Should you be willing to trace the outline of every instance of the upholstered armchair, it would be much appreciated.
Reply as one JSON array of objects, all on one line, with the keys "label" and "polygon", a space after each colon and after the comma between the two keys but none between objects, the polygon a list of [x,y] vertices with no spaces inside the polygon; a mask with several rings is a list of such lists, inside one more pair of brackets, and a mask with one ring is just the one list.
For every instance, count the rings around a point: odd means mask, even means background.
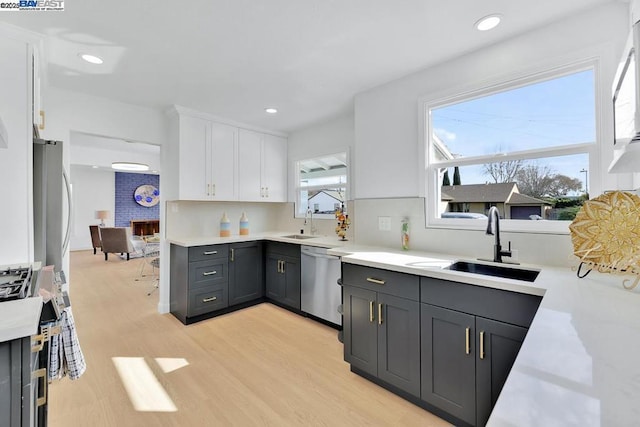
[{"label": "upholstered armchair", "polygon": [[92,243],[94,255],[96,254],[96,249],[98,248],[102,248],[101,238],[100,235],[99,226],[97,225],[89,225],[90,232]]},{"label": "upholstered armchair", "polygon": [[130,240],[132,236],[130,227],[104,227],[100,229],[102,244],[102,250],[105,255],[105,260],[108,260],[108,253],[114,253],[127,254],[127,262],[130,258],[130,253],[136,252]]}]

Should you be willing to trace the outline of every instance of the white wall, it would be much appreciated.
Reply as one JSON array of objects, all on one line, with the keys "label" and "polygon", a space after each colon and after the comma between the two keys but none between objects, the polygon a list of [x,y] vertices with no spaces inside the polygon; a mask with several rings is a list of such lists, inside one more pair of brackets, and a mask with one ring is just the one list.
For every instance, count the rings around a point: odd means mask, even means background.
[{"label": "white wall", "polygon": [[73,225],[71,233],[70,251],[92,249],[91,237],[88,226],[100,224],[100,220],[95,218],[95,210],[107,210],[111,212],[112,217],[104,221],[107,226],[113,226],[114,221],[113,216],[115,210],[115,175],[113,171],[93,169],[81,166],[71,166],[71,176],[73,207]]},{"label": "white wall", "polygon": [[[74,134],[88,134],[161,145],[165,145],[169,139],[167,135],[168,129],[166,116],[162,111],[150,108],[132,105],[80,93],[72,92],[51,87],[43,89],[43,105],[47,114],[46,129],[40,132],[43,138],[70,141]],[[169,312],[169,276],[168,263],[161,264],[158,308],[160,312]],[[69,259],[67,255],[63,262],[67,277],[72,288],[73,279],[69,272]],[[165,222],[164,201],[163,194],[161,194],[160,222]],[[70,151],[66,149],[64,155],[66,170],[70,169]],[[166,170],[165,165],[165,154],[161,152],[162,168]],[[168,254],[168,246],[165,242],[162,248],[163,253]]]},{"label": "white wall", "polygon": [[0,150],[0,264],[26,263],[33,260],[32,168],[32,142],[30,98],[30,74],[27,43],[5,36],[0,27],[0,109],[0,113],[8,134],[8,147]]},{"label": "white wall", "polygon": [[[591,165],[592,193],[628,185],[628,178],[605,174],[612,155],[612,113],[610,107],[611,85],[620,52],[628,32],[628,5],[617,3],[604,6],[464,56],[357,95],[355,102],[355,157],[358,161],[354,166],[355,204],[354,211],[355,239],[358,244],[388,246],[400,249],[400,221],[405,215],[411,219],[411,248],[471,257],[491,256],[493,239],[480,231],[425,228],[424,198],[424,121],[421,116],[422,101],[474,89],[513,78],[597,57],[600,63],[597,75],[599,108],[597,112],[600,163]],[[569,265],[575,262],[571,257],[572,249],[569,235],[521,233],[503,233],[502,242],[512,241],[512,248],[518,249],[521,262],[553,265]],[[392,232],[378,230],[378,216],[391,216]]]},{"label": "white wall", "polygon": [[[424,196],[424,148],[421,134],[420,99],[439,99],[446,94],[460,93],[492,83],[505,81],[516,76],[549,69],[588,58],[599,57],[602,64],[597,78],[601,91],[597,94],[604,108],[598,111],[600,139],[606,145],[600,169],[605,170],[611,159],[612,114],[609,101],[611,85],[618,57],[628,32],[628,4],[612,3],[579,15],[461,57],[357,95],[355,99],[355,198],[408,197]],[[617,177],[602,177],[604,190],[617,187]]]},{"label": "white wall", "polygon": [[197,237],[214,237],[219,236],[219,224],[224,212],[231,222],[231,235],[239,235],[239,219],[244,211],[248,217],[250,234],[277,230],[277,226],[282,207],[286,203],[230,202],[196,201],[169,201],[167,205],[166,233],[168,238]]},{"label": "white wall", "polygon": [[[425,206],[423,198],[388,198],[386,199],[359,199],[354,201],[354,211],[355,241],[359,244],[401,249],[401,222],[404,217],[409,218],[410,230],[410,249],[414,250],[449,254],[473,259],[478,258],[493,259],[494,236],[486,235],[484,230],[460,230],[425,228]],[[501,231],[501,245],[506,248],[510,240],[513,249],[518,251],[518,260],[523,263],[558,266],[568,266],[575,265],[575,260],[572,256],[572,247],[569,235],[538,234],[530,233],[513,233]],[[378,231],[378,219],[381,216],[391,217],[391,231]]]}]

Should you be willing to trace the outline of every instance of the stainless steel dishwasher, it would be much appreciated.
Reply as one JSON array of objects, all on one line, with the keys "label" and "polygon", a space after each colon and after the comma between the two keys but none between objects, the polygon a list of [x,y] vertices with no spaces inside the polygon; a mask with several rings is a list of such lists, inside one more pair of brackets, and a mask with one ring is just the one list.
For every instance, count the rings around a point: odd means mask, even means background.
[{"label": "stainless steel dishwasher", "polygon": [[301,311],[336,325],[342,326],[342,318],[337,309],[341,303],[341,287],[336,283],[341,275],[339,257],[328,255],[326,248],[307,246],[301,246]]}]

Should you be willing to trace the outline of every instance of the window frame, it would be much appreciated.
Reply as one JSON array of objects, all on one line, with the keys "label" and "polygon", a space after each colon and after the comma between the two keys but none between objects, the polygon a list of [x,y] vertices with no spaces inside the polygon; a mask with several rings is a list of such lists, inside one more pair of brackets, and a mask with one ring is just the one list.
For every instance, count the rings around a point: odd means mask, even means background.
[{"label": "window frame", "polygon": [[[339,151],[334,151],[323,153],[317,153],[310,157],[308,156],[303,157],[293,160],[293,167],[295,180],[294,183],[294,218],[305,218],[305,214],[300,213],[298,210],[298,206],[300,202],[300,193],[303,187],[300,186],[300,171],[298,166],[299,162],[312,159],[326,157],[336,156],[345,154],[345,159],[346,177],[347,181],[344,186],[345,190],[344,198],[345,210],[351,189],[350,153],[348,149]],[[313,219],[331,220],[335,220],[335,214],[325,214],[313,213]],[[316,187],[312,186],[303,188],[307,189],[316,189]]]},{"label": "window frame", "polygon": [[[419,165],[424,173],[425,219],[427,228],[463,229],[468,230],[485,230],[487,220],[479,219],[454,219],[440,218],[438,214],[440,194],[438,170],[446,167],[478,165],[499,161],[536,159],[578,154],[588,154],[589,158],[588,188],[595,194],[599,194],[601,178],[600,163],[602,100],[600,89],[600,69],[598,57],[569,64],[505,76],[501,79],[477,84],[463,90],[454,88],[435,97],[421,99],[422,147],[424,151],[424,164]],[[431,118],[431,110],[498,93],[573,74],[591,69],[594,77],[594,99],[595,141],[537,149],[478,156],[473,156],[441,161],[434,161],[433,125]],[[503,219],[500,226],[503,231],[548,234],[569,234],[569,221],[531,221]]]}]

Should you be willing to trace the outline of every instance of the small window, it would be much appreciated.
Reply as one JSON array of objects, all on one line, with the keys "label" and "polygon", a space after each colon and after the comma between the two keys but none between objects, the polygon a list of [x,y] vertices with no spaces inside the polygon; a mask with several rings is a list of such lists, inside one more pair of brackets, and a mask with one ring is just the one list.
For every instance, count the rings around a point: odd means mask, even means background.
[{"label": "small window", "polygon": [[347,201],[347,152],[343,152],[309,159],[301,160],[295,163],[298,177],[296,209],[296,217],[304,217],[307,211],[311,210],[315,218],[326,218],[334,219],[336,209],[341,207]]},{"label": "small window", "polygon": [[430,223],[436,226],[441,218],[466,218],[451,213],[478,214],[477,218],[482,218],[491,206],[497,206],[502,218],[529,221],[536,219],[536,227],[544,227],[545,221],[571,220],[588,195],[588,172],[596,141],[595,80],[593,67],[576,71],[555,72],[525,79],[427,106],[428,121],[427,164],[428,194],[434,197],[428,205]]}]

